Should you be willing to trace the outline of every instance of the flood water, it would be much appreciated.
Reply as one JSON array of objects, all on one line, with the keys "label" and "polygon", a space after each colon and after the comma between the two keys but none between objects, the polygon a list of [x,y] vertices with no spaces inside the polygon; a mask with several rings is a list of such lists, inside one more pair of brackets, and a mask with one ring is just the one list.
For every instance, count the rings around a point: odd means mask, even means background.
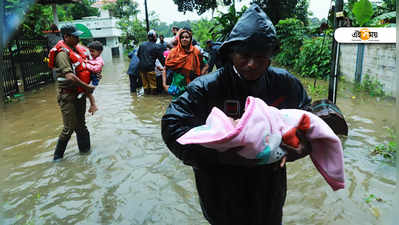
[{"label": "flood water", "polygon": [[[0,224],[127,224],[193,225],[208,224],[201,213],[191,168],[185,166],[168,151],[162,140],[160,130],[160,120],[171,98],[167,96],[142,96],[130,95],[128,78],[126,74],[127,62],[116,60],[112,64],[107,64],[104,68],[104,78],[94,93],[100,110],[94,115],[87,115],[87,124],[91,134],[93,152],[89,155],[79,155],[75,135],[70,139],[63,162],[55,163],[51,162],[58,135],[62,129],[61,115],[56,101],[55,86],[50,85],[34,92],[25,93],[25,97],[18,102],[6,105],[0,112]],[[394,165],[377,156],[373,156],[369,154],[373,148],[388,138],[387,126],[392,128],[393,103],[363,96],[352,98],[352,94],[346,92],[339,96],[337,103],[345,115],[350,128],[348,137],[341,137],[344,147],[346,186],[344,190],[333,192],[314,167],[309,158],[305,158],[293,163],[288,163],[288,190],[287,199],[284,209],[284,225],[372,225],[391,224],[390,220],[396,182]],[[366,198],[371,195],[376,196],[367,203]]]}]

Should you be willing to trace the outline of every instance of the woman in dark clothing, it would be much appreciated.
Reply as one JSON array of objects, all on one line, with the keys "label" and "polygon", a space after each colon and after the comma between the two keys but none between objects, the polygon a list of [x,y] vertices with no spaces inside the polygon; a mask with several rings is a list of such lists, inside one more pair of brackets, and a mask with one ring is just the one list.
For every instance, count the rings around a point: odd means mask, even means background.
[{"label": "woman in dark clothing", "polygon": [[162,135],[164,141],[173,154],[185,164],[193,167],[198,193],[203,214],[210,223],[218,225],[226,224],[255,225],[282,225],[282,210],[286,195],[286,175],[285,160],[292,161],[306,156],[311,150],[305,141],[301,140],[301,146],[297,149],[290,149],[282,145],[289,155],[283,161],[268,165],[257,165],[257,160],[251,160],[243,158],[236,153],[239,149],[230,150],[222,153],[197,145],[180,145],[175,140],[191,129],[204,124],[213,107],[218,107],[227,115],[236,119],[242,116],[246,98],[252,96],[260,98],[268,104],[280,108],[291,108],[304,109],[309,105],[311,100],[299,80],[284,69],[270,67],[270,58],[275,51],[277,46],[276,31],[271,21],[257,5],[253,4],[238,21],[227,39],[220,48],[220,52],[224,60],[224,67],[214,72],[196,79],[189,84],[186,91],[171,103],[162,119]]}]

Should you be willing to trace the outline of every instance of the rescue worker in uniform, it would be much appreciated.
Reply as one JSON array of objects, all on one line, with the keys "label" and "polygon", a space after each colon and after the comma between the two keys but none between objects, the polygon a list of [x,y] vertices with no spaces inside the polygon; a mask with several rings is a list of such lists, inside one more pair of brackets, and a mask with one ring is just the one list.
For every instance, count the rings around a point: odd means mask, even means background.
[{"label": "rescue worker in uniform", "polygon": [[270,66],[270,58],[278,48],[278,43],[275,29],[271,21],[258,5],[252,4],[239,20],[220,48],[220,52],[223,59],[223,67],[212,73],[197,78],[189,84],[186,91],[176,99],[172,101],[162,119],[162,133],[163,139],[170,151],[185,164],[193,168],[200,204],[204,215],[210,224],[217,225],[245,224],[252,225],[281,225],[283,208],[286,196],[286,173],[285,160],[292,161],[307,156],[312,149],[302,136],[300,147],[296,149],[291,149],[281,144],[288,154],[281,162],[265,165],[259,165],[257,159],[246,159],[237,154],[238,149],[232,149],[222,153],[196,144],[182,145],[176,142],[177,139],[191,129],[204,124],[213,107],[218,107],[227,115],[235,119],[242,117],[247,97],[251,96],[259,98],[267,103],[280,109],[287,108],[306,109],[311,100],[299,80],[284,69],[275,68]]},{"label": "rescue worker in uniform", "polygon": [[90,139],[89,132],[86,126],[85,120],[86,102],[86,98],[77,99],[77,88],[80,87],[86,92],[90,93],[93,92],[95,87],[88,84],[79,79],[76,73],[76,63],[73,63],[72,58],[73,57],[77,58],[86,57],[76,50],[76,48],[79,41],[79,36],[84,33],[76,29],[76,27],[72,25],[66,25],[61,28],[61,32],[63,39],[55,46],[60,46],[59,49],[53,49],[53,52],[56,52],[54,56],[50,56],[49,66],[55,68],[57,79],[57,99],[62,115],[64,128],[59,136],[54,155],[54,161],[57,161],[63,158],[66,147],[73,132],[75,132],[80,153],[88,153],[90,150]]}]

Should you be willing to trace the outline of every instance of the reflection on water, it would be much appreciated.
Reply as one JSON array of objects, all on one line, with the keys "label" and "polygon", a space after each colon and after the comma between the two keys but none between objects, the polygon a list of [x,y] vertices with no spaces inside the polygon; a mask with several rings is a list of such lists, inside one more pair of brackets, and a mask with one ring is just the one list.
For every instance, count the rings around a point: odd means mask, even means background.
[{"label": "reflection on water", "polygon": [[[62,127],[61,115],[56,101],[54,84],[32,93],[25,93],[25,99],[20,102],[8,105],[1,111],[0,172],[0,224],[200,224],[207,224],[201,213],[191,169],[183,165],[166,148],[162,141],[160,130],[160,119],[171,99],[167,96],[146,96],[138,97],[129,93],[128,78],[126,74],[127,62],[115,60],[112,64],[107,64],[104,69],[104,78],[94,94],[98,102],[99,110],[94,116],[88,115],[87,122],[91,135],[93,151],[89,156],[79,156],[76,141],[73,136],[67,148],[64,161],[57,163],[51,162],[53,150]],[[288,164],[288,194],[284,212],[284,224],[293,225],[301,224],[340,225],[386,224],[392,206],[394,188],[396,184],[393,166],[375,157],[368,155],[370,150],[385,139],[387,135],[385,127],[392,126],[393,106],[388,102],[378,102],[362,96],[354,99],[341,96],[337,103],[345,115],[350,127],[349,136],[342,138],[345,154],[346,190],[333,192],[314,168],[309,158]],[[368,203],[364,200],[371,194],[382,199],[381,203],[375,200]]]}]

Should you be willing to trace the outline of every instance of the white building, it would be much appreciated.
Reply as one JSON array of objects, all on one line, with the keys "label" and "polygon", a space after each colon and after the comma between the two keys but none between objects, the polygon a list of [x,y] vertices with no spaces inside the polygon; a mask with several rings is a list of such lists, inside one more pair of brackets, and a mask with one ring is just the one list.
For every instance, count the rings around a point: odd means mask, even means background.
[{"label": "white building", "polygon": [[113,61],[112,60],[113,57],[118,57],[123,56],[123,47],[119,40],[122,35],[122,31],[118,27],[117,22],[118,24],[119,19],[110,17],[108,10],[103,10],[101,7],[103,4],[102,0],[93,4],[93,7],[96,7],[100,9],[100,16],[85,17],[80,20],[69,21],[59,22],[60,27],[68,23],[77,24],[81,24],[87,27],[90,31],[92,35],[92,39],[100,41],[104,45],[104,49],[102,53],[102,56],[105,62]]}]

